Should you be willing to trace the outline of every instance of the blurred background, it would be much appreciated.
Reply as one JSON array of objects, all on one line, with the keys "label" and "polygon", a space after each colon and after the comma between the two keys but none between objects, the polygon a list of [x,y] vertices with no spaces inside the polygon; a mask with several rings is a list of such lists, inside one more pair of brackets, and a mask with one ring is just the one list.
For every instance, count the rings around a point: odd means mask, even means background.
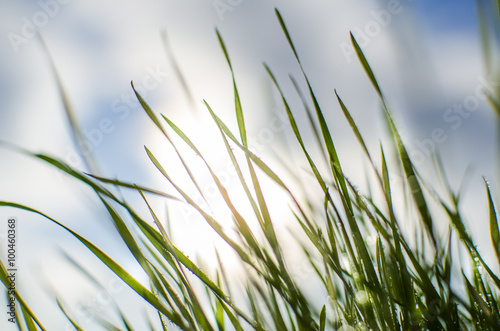
[{"label": "blurred background", "polygon": [[[55,0],[23,1],[1,0],[0,11],[0,139],[38,153],[50,154],[81,170],[88,171],[74,142],[48,55],[38,35],[42,36],[69,98],[76,119],[85,138],[82,148],[96,160],[94,173],[170,192],[174,191],[145,155],[144,144],[157,154],[181,185],[186,179],[169,146],[140,107],[130,86],[131,80],[156,112],[165,114],[187,132],[229,187],[236,180],[222,154],[222,142],[201,101],[206,100],[220,117],[235,129],[231,75],[215,34],[216,26],[224,39],[232,61],[248,124],[251,147],[275,168],[284,169],[279,158],[289,160],[298,167],[306,166],[288,127],[280,101],[264,68],[263,61],[272,69],[306,129],[304,110],[288,75],[294,76],[304,91],[305,84],[273,10],[278,7],[288,27],[308,77],[323,108],[347,175],[364,192],[366,164],[335,99],[334,88],[341,95],[375,156],[386,132],[378,100],[356,57],[348,35],[352,31],[369,60],[388,99],[397,124],[415,162],[429,181],[434,181],[432,151],[439,150],[452,186],[457,189],[469,165],[473,171],[466,185],[463,208],[472,233],[488,261],[493,261],[488,232],[486,196],[481,175],[491,180],[493,192],[498,192],[496,118],[481,93],[500,84],[484,69],[477,9],[474,1],[391,0],[387,1],[308,1],[189,0],[107,1]],[[92,325],[92,317],[112,311],[111,296],[141,325],[145,316],[155,316],[144,304],[76,240],[58,226],[38,216],[7,208],[0,208],[1,257],[6,253],[4,220],[14,216],[18,221],[18,288],[50,330],[71,330],[51,298],[56,295],[64,300],[83,325]],[[89,189],[44,163],[0,146],[0,199],[21,203],[42,211],[89,239],[140,279],[147,281],[127,253],[99,202]],[[182,204],[151,199],[163,218],[169,212],[175,240],[181,248],[211,264],[215,237],[207,234],[210,229],[198,215]],[[288,221],[280,213],[288,209],[288,199],[277,189],[269,185],[270,198],[278,223]],[[98,289],[63,257],[63,252],[81,263],[102,283],[103,289]],[[213,185],[200,169],[202,191],[215,200]],[[191,93],[186,94],[171,58],[177,62]],[[146,215],[147,211],[136,195],[123,192]],[[3,316],[0,320],[0,330],[15,330]],[[195,168],[199,166],[195,156],[186,151]],[[5,296],[0,297],[0,307],[6,304]],[[392,181],[402,180],[396,171]]]}]

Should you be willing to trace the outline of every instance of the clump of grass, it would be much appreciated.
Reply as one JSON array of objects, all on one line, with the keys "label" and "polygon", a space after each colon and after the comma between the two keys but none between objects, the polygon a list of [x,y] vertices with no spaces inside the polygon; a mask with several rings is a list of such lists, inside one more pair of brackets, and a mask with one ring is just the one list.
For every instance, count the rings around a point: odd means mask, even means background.
[{"label": "clump of grass", "polygon": [[[176,196],[134,184],[83,173],[50,156],[25,152],[59,169],[93,189],[101,201],[127,247],[149,278],[149,286],[144,285],[92,243],[51,217],[29,207],[11,202],[0,202],[0,206],[14,207],[36,213],[64,228],[96,255],[101,261],[156,310],[163,329],[169,321],[184,330],[333,330],[354,328],[358,330],[500,330],[500,280],[484,260],[467,230],[460,212],[459,192],[454,192],[447,186],[448,199],[441,198],[433,187],[422,180],[391,117],[391,111],[368,60],[352,35],[351,40],[360,62],[380,99],[393,144],[389,146],[380,146],[377,157],[370,151],[340,94],[335,92],[340,107],[354,133],[375,176],[371,195],[362,195],[345,175],[323,112],[300,62],[300,53],[295,47],[281,15],[276,11],[277,18],[300,68],[307,86],[307,97],[314,107],[309,114],[320,148],[326,157],[328,171],[324,174],[311,153],[311,146],[306,145],[286,96],[269,66],[264,67],[279,94],[297,142],[308,164],[318,190],[323,198],[319,201],[298,198],[284,180],[249,149],[243,109],[228,51],[220,34],[217,35],[233,79],[235,111],[238,129],[235,134],[205,101],[205,106],[218,130],[253,214],[245,215],[237,209],[229,193],[201,152],[184,132],[166,116],[157,116],[138,92],[133,89],[143,109],[170,144],[174,144],[169,135],[175,134],[201,157],[231,215],[238,234],[237,238],[227,233],[219,221],[180,186],[151,150],[146,147],[146,155],[177,192]],[[212,278],[178,248],[148,200],[152,196],[184,201],[196,209],[219,236],[232,248],[249,272],[243,294],[231,293],[230,278],[220,262]],[[291,210],[305,240],[298,242],[313,271],[309,277],[318,283],[329,300],[318,305],[304,289],[290,270],[291,261],[286,258],[279,240],[261,182],[261,176],[266,176],[285,192],[292,201]],[[122,198],[112,193],[111,186],[134,190],[142,197],[150,212],[149,216],[139,214]],[[500,233],[495,208],[489,186],[485,180],[491,238],[500,264]],[[402,219],[394,209],[402,204],[414,211],[414,217],[419,223],[412,244],[401,230]],[[15,317],[30,330],[45,330],[19,293],[15,292],[21,313]],[[469,257],[465,259],[472,269],[471,275],[452,273],[454,243],[467,251]],[[411,192],[409,200],[396,195],[388,173],[392,167],[402,169],[404,174],[403,189]],[[446,236],[436,232],[437,217],[430,207],[430,200],[438,204],[448,217],[450,232]],[[177,147],[177,153],[191,180],[203,197],[195,175]],[[108,329],[134,329],[121,311],[123,326],[116,326],[103,319],[99,322]],[[58,301],[61,310],[77,330],[82,329]],[[388,150],[397,154],[397,164],[388,164],[386,157]],[[0,278],[8,288],[7,270],[1,263]],[[254,232],[247,221],[251,217],[258,220],[259,230]],[[243,161],[236,157],[234,147],[244,153]],[[374,245],[367,245],[368,234],[376,239]],[[496,104],[497,96],[489,95],[492,104]],[[375,203],[376,197],[382,197],[381,204]],[[456,285],[456,279],[464,283],[462,287]],[[205,292],[198,291],[200,285],[205,288]],[[125,220],[124,213],[132,222]]]}]

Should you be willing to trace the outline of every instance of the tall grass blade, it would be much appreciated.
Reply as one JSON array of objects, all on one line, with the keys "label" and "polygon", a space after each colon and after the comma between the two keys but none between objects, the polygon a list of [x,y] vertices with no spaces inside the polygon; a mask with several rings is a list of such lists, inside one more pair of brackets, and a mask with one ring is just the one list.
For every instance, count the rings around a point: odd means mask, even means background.
[{"label": "tall grass blade", "polygon": [[487,192],[488,198],[489,212],[490,232],[491,238],[495,253],[497,257],[500,266],[500,231],[498,223],[498,220],[496,212],[491,193],[488,183],[484,180]]},{"label": "tall grass blade", "polygon": [[[27,323],[33,322],[34,321],[42,331],[47,331],[42,325],[38,319],[25,302],[22,298],[18,292],[17,288],[11,289],[11,279],[9,278],[10,274],[5,267],[2,261],[0,261],[0,280],[9,292],[9,296],[15,298],[15,302],[16,302],[21,306],[23,314],[23,318],[28,318]],[[16,310],[16,319],[19,326],[21,321]],[[2,203],[0,200],[0,206],[8,206]]]},{"label": "tall grass blade", "polygon": [[196,111],[197,109],[195,99],[192,92],[182,71],[174,54],[171,46],[169,40],[168,35],[166,30],[163,30],[161,34],[162,43],[166,54],[169,61],[176,77],[180,84],[192,111]]},{"label": "tall grass blade", "polygon": [[83,146],[86,139],[78,123],[72,106],[59,74],[51,54],[43,38],[40,36],[42,46],[48,58],[50,68],[54,75],[65,113],[67,119],[70,127],[70,133],[73,139],[75,145],[87,169],[94,173],[98,173],[98,168],[97,163],[90,151],[83,151],[81,146]]},{"label": "tall grass blade", "polygon": [[[156,296],[143,286],[124,269],[122,267],[109,257],[93,244],[75,232],[56,220],[41,212],[26,206],[19,204],[10,202],[0,201],[0,206],[16,208],[37,214],[49,220],[62,228],[71,234],[83,244],[107,266],[111,270],[120,278],[143,298],[166,316],[174,323],[185,328],[184,321],[180,320],[169,311],[163,305]],[[39,326],[41,325],[37,322]]]},{"label": "tall grass blade", "polygon": [[364,54],[351,32],[351,40],[357,55],[362,65],[372,84],[376,90],[382,102],[384,110],[384,113],[389,123],[390,128],[407,180],[414,200],[423,223],[426,228],[430,240],[435,248],[437,247],[437,243],[434,231],[430,212],[415,170],[405,146],[388,110],[385,99],[373,72]]},{"label": "tall grass blade", "polygon": [[181,154],[175,145],[171,140],[168,134],[165,130],[161,124],[159,120],[150,107],[147,103],[137,91],[134,86],[133,81],[131,84],[134,92],[142,107],[150,118],[161,132],[162,132],[166,139],[167,139],[174,149],[188,175],[203,199],[206,201],[202,190],[197,182],[196,178],[185,161]]},{"label": "tall grass blade", "polygon": [[82,329],[69,315],[64,308],[62,304],[58,298],[56,298],[56,301],[58,306],[68,320],[74,328],[78,331],[83,331],[83,327]]}]

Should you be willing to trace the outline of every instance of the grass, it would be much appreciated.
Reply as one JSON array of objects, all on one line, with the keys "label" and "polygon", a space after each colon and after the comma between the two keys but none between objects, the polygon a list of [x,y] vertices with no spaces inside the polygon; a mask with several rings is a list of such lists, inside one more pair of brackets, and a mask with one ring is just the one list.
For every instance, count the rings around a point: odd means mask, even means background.
[{"label": "grass", "polygon": [[[18,150],[49,164],[91,188],[99,198],[128,249],[149,279],[149,284],[143,284],[91,242],[43,212],[12,202],[1,201],[0,206],[12,207],[32,212],[62,227],[81,242],[126,284],[155,309],[163,331],[171,322],[183,330],[408,330],[500,330],[500,279],[482,257],[466,228],[460,209],[460,192],[453,192],[448,183],[446,199],[438,195],[436,186],[427,184],[419,174],[391,117],[391,110],[367,58],[352,35],[351,40],[361,65],[379,97],[393,143],[371,152],[340,94],[335,90],[338,103],[361,148],[374,176],[370,195],[362,195],[345,174],[322,109],[300,62],[300,50],[296,49],[281,14],[276,10],[277,18],[300,68],[307,88],[304,104],[312,103],[313,109],[306,108],[319,146],[310,146],[305,143],[290,104],[271,68],[264,66],[279,94],[298,145],[303,153],[320,199],[300,198],[282,177],[249,149],[244,113],[230,57],[221,35],[217,35],[232,76],[237,132],[233,132],[205,101],[206,110],[212,117],[252,212],[249,216],[237,208],[233,198],[201,152],[184,132],[167,117],[156,115],[139,93],[132,87],[143,109],[168,143],[173,145],[191,181],[203,197],[197,177],[171,138],[174,133],[201,158],[230,214],[237,234],[227,232],[218,219],[180,186],[150,149],[145,148],[148,158],[176,191],[175,195],[134,184],[83,173],[50,156]],[[152,196],[183,201],[198,211],[212,228],[236,254],[248,272],[242,289],[236,291],[221,261],[213,273],[205,271],[178,248],[169,234],[167,220],[162,220],[148,202]],[[283,251],[272,216],[272,210],[262,185],[265,176],[289,196],[291,203],[290,209],[300,229],[295,245],[302,251],[309,264],[308,282],[316,283],[329,299],[319,304],[290,269],[293,263]],[[498,29],[498,16],[492,21],[483,16],[482,26],[487,68],[497,73],[498,53],[492,36]],[[16,317],[20,330],[46,330],[19,292],[14,291],[18,306]],[[500,265],[500,229],[489,183],[485,180],[491,239]],[[115,187],[134,191],[142,197],[151,215],[139,215],[126,201],[113,193]],[[395,211],[401,205],[414,213],[410,217],[419,221],[412,239],[400,229],[405,219]],[[407,197],[394,193],[397,189],[389,175],[391,169],[402,169],[404,175],[403,190],[410,193]],[[131,323],[120,310],[122,325],[114,325],[103,316],[97,321],[106,329],[133,330]],[[447,217],[449,232],[439,234],[435,223],[444,221],[431,206],[436,204]],[[61,310],[77,331],[83,329],[60,300],[56,300]],[[499,115],[500,93],[487,95],[493,108]],[[3,262],[0,267],[0,280],[9,288],[8,274]],[[320,147],[326,162],[315,160],[312,151]],[[468,253],[458,261],[453,251],[457,247]],[[436,157],[438,173],[447,184],[442,165]],[[395,163],[388,164],[387,153],[397,153]],[[69,117],[72,111],[60,86]],[[478,2],[482,13],[488,13],[487,4]],[[257,231],[248,223],[255,218],[259,225]],[[367,236],[375,238],[374,245],[367,245]],[[79,136],[77,125],[72,122],[76,140]],[[237,157],[235,150],[242,151],[243,158]],[[452,272],[458,266],[460,273]]]}]

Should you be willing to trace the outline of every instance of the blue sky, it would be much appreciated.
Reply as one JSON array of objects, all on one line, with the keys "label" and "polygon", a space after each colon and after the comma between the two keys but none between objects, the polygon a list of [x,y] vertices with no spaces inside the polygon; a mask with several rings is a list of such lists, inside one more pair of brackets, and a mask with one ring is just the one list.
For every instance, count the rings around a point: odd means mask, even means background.
[{"label": "blue sky", "polygon": [[413,0],[411,5],[415,8],[415,12],[421,22],[424,22],[432,27],[432,29],[436,31],[463,30],[477,30],[477,6],[475,1],[460,0],[456,1],[451,0],[435,1]]}]

